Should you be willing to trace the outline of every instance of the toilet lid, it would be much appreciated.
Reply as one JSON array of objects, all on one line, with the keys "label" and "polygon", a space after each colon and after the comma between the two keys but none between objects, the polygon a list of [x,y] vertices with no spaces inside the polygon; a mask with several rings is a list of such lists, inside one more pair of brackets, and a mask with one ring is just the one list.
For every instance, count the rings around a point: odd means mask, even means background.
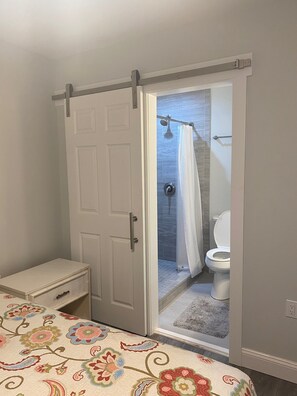
[{"label": "toilet lid", "polygon": [[229,211],[224,211],[218,218],[215,224],[214,229],[214,238],[216,243],[218,247],[221,246],[230,247],[230,211],[228,210]]}]

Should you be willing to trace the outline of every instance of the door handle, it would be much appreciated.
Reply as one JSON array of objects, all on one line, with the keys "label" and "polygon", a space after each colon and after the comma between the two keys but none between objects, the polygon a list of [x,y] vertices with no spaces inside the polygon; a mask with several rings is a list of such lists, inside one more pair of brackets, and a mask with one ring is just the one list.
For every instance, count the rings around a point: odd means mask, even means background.
[{"label": "door handle", "polygon": [[132,211],[131,213],[130,211],[129,215],[130,225],[130,248],[133,253],[135,249],[135,243],[139,242],[138,241],[138,238],[134,237],[134,222],[138,221],[137,220],[137,216],[134,216]]}]

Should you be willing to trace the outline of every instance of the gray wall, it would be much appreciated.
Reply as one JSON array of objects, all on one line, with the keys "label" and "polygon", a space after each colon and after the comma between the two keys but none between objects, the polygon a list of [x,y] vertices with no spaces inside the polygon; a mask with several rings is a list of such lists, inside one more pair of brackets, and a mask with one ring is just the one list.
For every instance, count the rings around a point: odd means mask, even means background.
[{"label": "gray wall", "polygon": [[171,30],[145,37],[136,37],[126,42],[66,59],[57,63],[55,73],[55,87],[60,90],[69,80],[75,85],[92,83],[129,76],[132,69],[138,68],[141,73],[153,71],[250,52],[253,52],[253,76],[248,79],[247,100],[247,122],[245,180],[243,319],[243,346],[265,353],[293,360],[297,358],[297,320],[284,318],[285,298],[297,300],[296,280],[297,276],[296,251],[297,219],[296,201],[297,191],[296,175],[297,161],[296,149],[297,145],[297,53],[296,48],[297,26],[297,2],[293,0],[224,0],[224,9],[216,7],[217,1],[209,0],[209,11],[198,16],[195,24],[179,28],[175,24]]},{"label": "gray wall", "polygon": [[5,276],[60,256],[63,249],[62,245],[60,219],[59,164],[57,132],[53,125],[54,107],[50,98],[50,94],[53,88],[52,79],[52,64],[44,58],[11,45],[0,42],[0,85],[1,89],[0,98],[0,206],[1,210],[0,231],[0,275]]},{"label": "gray wall", "polygon": [[[194,142],[194,147],[198,169],[200,183],[202,208],[204,255],[209,248],[209,183],[210,179],[209,175],[210,171],[210,122],[211,114],[210,101],[210,89],[205,90],[162,96],[157,99],[157,114],[165,116],[169,114],[174,118],[194,123],[199,135],[199,140],[193,132]],[[179,136],[179,124],[172,122],[171,127],[174,137],[169,140],[164,138],[167,127],[161,126],[158,120],[157,135],[157,153],[158,175],[158,248],[159,258],[162,259],[176,261],[176,194],[171,199],[171,206],[169,214],[169,204],[168,197],[165,196],[163,187],[166,182],[173,182],[176,186],[177,182],[177,160]]]}]

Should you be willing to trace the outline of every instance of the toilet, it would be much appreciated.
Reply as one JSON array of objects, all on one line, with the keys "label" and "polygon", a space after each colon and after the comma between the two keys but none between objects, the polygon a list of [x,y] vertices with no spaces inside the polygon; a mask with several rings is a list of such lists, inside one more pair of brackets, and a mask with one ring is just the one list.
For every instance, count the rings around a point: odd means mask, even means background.
[{"label": "toilet", "polygon": [[217,300],[224,300],[229,299],[230,275],[230,209],[222,213],[217,219],[214,228],[214,239],[217,247],[208,251],[206,255],[205,262],[208,268],[214,272],[214,278],[211,293],[212,297]]}]

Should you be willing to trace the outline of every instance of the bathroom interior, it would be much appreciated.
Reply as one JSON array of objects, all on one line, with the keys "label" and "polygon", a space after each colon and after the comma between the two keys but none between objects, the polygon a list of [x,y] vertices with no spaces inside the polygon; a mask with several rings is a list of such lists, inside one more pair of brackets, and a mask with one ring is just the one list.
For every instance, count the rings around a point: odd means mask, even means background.
[{"label": "bathroom interior", "polygon": [[159,328],[171,335],[190,341],[196,340],[205,345],[213,346],[223,352],[228,352],[229,332],[230,233],[232,126],[232,85],[223,85],[206,89],[160,96],[157,101],[157,191],[158,213],[158,279],[159,301]]}]

